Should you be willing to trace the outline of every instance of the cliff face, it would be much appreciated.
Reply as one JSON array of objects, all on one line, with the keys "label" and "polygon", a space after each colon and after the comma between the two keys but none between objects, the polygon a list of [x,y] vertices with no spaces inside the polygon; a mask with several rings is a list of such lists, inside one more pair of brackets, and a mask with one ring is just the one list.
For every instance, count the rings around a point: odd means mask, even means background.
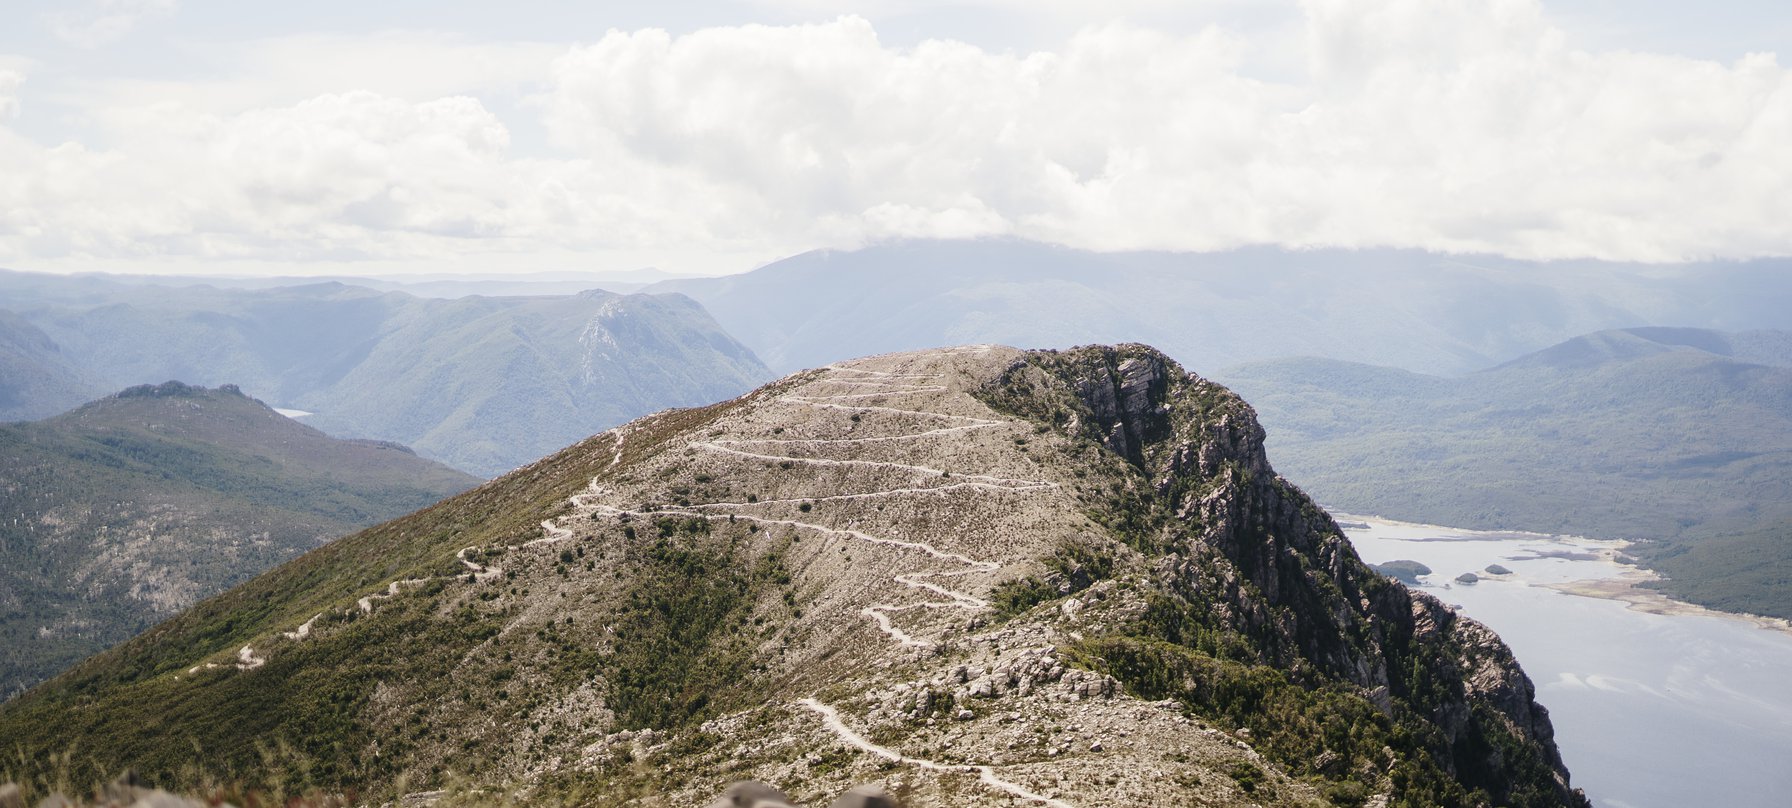
[{"label": "cliff face", "polygon": [[1528,681],[1492,632],[1367,570],[1330,519],[1264,461],[1261,429],[1243,401],[1140,345],[1038,353],[981,346],[872,357],[791,376],[751,395],[703,409],[665,412],[603,434],[432,509],[337,542],[200,607],[0,710],[0,744],[45,752],[81,747],[102,770],[132,765],[172,786],[195,772],[188,749],[205,749],[210,776],[250,777],[275,754],[319,788],[374,792],[460,783],[584,805],[704,804],[733,780],[756,779],[811,805],[858,783],[884,787],[911,808],[1014,805],[1578,805]]},{"label": "cliff face", "polygon": [[1424,746],[1447,774],[1503,805],[1534,800],[1575,802],[1545,708],[1534,700],[1534,686],[1495,633],[1425,594],[1391,583],[1361,562],[1335,522],[1294,485],[1273,472],[1264,454],[1264,432],[1248,405],[1225,389],[1186,371],[1143,345],[1026,354],[1009,367],[984,393],[996,406],[1098,442],[1133,465],[1147,484],[1109,500],[1110,523],[1128,543],[1152,556],[1152,580],[1180,611],[1183,624],[1148,633],[1172,641],[1202,630],[1244,638],[1247,660],[1290,672],[1304,686],[1352,686],[1387,715],[1415,718],[1437,733]]}]

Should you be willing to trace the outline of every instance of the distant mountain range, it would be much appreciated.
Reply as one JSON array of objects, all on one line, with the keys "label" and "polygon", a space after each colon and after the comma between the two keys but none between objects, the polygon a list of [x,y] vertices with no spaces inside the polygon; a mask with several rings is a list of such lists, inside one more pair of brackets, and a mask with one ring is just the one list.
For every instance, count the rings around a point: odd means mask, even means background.
[{"label": "distant mountain range", "polygon": [[594,432],[661,408],[701,404],[741,393],[772,375],[751,352],[728,336],[696,303],[680,295],[620,295],[598,289],[568,296],[427,298],[331,283],[258,289],[166,286],[102,278],[0,273],[0,299],[14,314],[0,321],[0,363],[20,363],[45,381],[18,386],[8,411],[23,418],[55,411],[87,384],[107,389],[174,379],[193,384],[234,383],[277,406],[310,412],[310,422],[332,434],[400,441],[428,456],[487,477],[511,469]]},{"label": "distant mountain range", "polygon": [[904,241],[856,250],[808,252],[741,275],[665,281],[647,289],[689,294],[775,371],[785,372],[866,354],[960,343],[996,343],[1027,347],[1065,347],[1087,343],[1135,341],[1153,344],[1192,368],[1209,372],[1247,361],[1309,355],[1443,374],[1477,371],[1588,332],[1646,325],[1684,325],[1733,331],[1792,327],[1792,259],[1657,266],[1584,262],[1527,262],[1493,257],[1451,256],[1407,250],[1313,251],[1255,248],[1207,254],[1137,252],[1091,253],[1023,241]]},{"label": "distant mountain range", "polygon": [[97,392],[83,374],[45,333],[14,313],[0,310],[0,422],[39,419],[65,411],[96,396]]},{"label": "distant mountain range", "polygon": [[1451,379],[1328,359],[1290,359],[1240,365],[1216,374],[1253,404],[1269,431],[1269,448],[1279,467],[1322,502],[1341,510],[1470,528],[1505,528],[1663,541],[1640,551],[1672,579],[1666,588],[1693,601],[1744,611],[1792,617],[1792,440],[1792,331],[1730,332],[1675,328],[1638,328],[1588,334],[1483,371]]},{"label": "distant mountain range", "polygon": [[[394,440],[479,475],[493,476],[634,415],[733,396],[774,374],[862,355],[958,342],[1038,347],[1133,340],[1154,343],[1193,368],[1219,369],[1262,409],[1285,466],[1335,506],[1460,524],[1666,538],[1757,535],[1779,523],[1782,414],[1770,400],[1779,378],[1767,369],[1792,363],[1784,329],[1792,325],[1792,261],[1776,260],[1652,266],[1448,256],[1411,251],[1292,251],[1260,247],[1212,254],[1089,253],[1021,241],[910,241],[796,256],[739,276],[661,280],[642,295],[591,291],[569,296],[425,298],[334,283],[233,288],[0,272],[0,340],[0,417],[42,417],[106,390],[169,378],[209,385],[232,381],[333,434]],[[1773,542],[1735,539],[1753,552]],[[1658,322],[1702,329],[1640,328]],[[577,282],[543,275],[530,282]]]},{"label": "distant mountain range", "polygon": [[0,425],[0,697],[8,696],[217,592],[342,534],[416,510],[474,485],[478,480],[392,444],[334,439],[277,413],[234,388],[206,389],[172,383],[132,388],[48,420]]},{"label": "distant mountain range", "polygon": [[176,287],[206,286],[236,289],[263,289],[333,283],[384,291],[399,291],[418,297],[451,299],[470,296],[547,296],[570,295],[597,288],[620,293],[633,292],[657,282],[691,276],[667,272],[653,268],[620,271],[526,271],[491,274],[448,273],[389,275],[268,276],[256,277],[181,275],[139,275],[100,273],[85,273],[77,277],[124,285]]}]

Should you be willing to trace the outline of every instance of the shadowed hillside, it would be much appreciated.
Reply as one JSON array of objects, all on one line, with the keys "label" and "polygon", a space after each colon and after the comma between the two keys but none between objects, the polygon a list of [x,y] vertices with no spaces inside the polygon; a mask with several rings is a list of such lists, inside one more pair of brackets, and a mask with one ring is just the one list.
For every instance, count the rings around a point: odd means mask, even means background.
[{"label": "shadowed hillside", "polygon": [[338,440],[286,418],[229,386],[213,390],[171,383],[129,389],[46,421],[0,425],[0,579],[0,693],[8,696],[215,593],[346,532],[413,511],[471,486],[477,480],[393,444]]},{"label": "shadowed hillside", "polygon": [[39,419],[65,411],[94,397],[96,392],[51,339],[41,331],[13,313],[0,310],[0,422]]}]

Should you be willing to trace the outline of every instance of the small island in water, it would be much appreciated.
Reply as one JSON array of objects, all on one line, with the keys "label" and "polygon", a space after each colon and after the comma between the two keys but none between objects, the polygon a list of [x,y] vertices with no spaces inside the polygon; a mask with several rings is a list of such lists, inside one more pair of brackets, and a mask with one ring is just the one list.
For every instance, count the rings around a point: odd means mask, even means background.
[{"label": "small island in water", "polygon": [[1414,560],[1400,559],[1378,564],[1370,564],[1371,568],[1382,575],[1393,578],[1407,584],[1418,585],[1418,577],[1431,574],[1433,570],[1425,564]]}]

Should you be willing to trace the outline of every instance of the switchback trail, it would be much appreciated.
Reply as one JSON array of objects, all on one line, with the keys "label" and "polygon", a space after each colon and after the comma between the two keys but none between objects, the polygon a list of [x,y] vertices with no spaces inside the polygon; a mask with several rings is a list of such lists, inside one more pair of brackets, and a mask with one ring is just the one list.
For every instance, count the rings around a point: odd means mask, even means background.
[{"label": "switchback trail", "polygon": [[[1001,564],[947,551],[926,542],[878,536],[858,530],[743,512],[746,508],[803,502],[939,495],[960,490],[1023,492],[1057,489],[1054,482],[1022,479],[886,461],[829,458],[776,453],[783,448],[823,449],[827,447],[913,442],[1002,426],[1003,421],[892,406],[890,398],[949,392],[942,374],[894,373],[835,364],[822,369],[828,376],[808,384],[844,387],[852,392],[781,396],[778,401],[820,409],[896,415],[940,422],[940,426],[911,433],[860,438],[769,438],[690,441],[690,449],[755,461],[826,466],[888,469],[908,474],[916,484],[859,492],[753,502],[713,502],[642,512],[601,503],[610,492],[594,477],[584,490],[568,499],[574,513],[540,522],[544,536],[505,549],[521,549],[574,539],[576,532],[560,523],[599,515],[614,517],[673,515],[719,520],[740,520],[846,538],[857,542],[915,552],[947,568],[892,575],[892,582],[930,598],[908,603],[875,602],[859,612],[900,647],[931,650],[937,643],[911,634],[894,623],[890,615],[917,610],[948,609],[976,612],[990,607],[986,600],[945,585],[952,579],[995,571]],[[826,728],[847,745],[877,757],[931,771],[975,773],[983,785],[1016,798],[1055,808],[1074,808],[1066,802],[1047,797],[998,776],[992,766],[946,764],[904,755],[870,742],[847,726],[834,707],[807,697],[796,704],[820,715]],[[404,589],[437,580],[460,579],[459,575],[393,581],[382,591],[361,597],[356,604],[363,613],[372,613],[375,601],[394,597]],[[476,582],[503,575],[503,570],[468,557],[479,548],[467,547],[456,554]],[[607,470],[621,464],[627,426],[612,430],[615,451]],[[239,652],[238,669],[253,670],[266,662],[246,646]],[[297,642],[307,638],[319,614],[283,636]],[[987,347],[939,351],[916,359],[987,352]],[[935,480],[941,485],[917,484]]]}]

